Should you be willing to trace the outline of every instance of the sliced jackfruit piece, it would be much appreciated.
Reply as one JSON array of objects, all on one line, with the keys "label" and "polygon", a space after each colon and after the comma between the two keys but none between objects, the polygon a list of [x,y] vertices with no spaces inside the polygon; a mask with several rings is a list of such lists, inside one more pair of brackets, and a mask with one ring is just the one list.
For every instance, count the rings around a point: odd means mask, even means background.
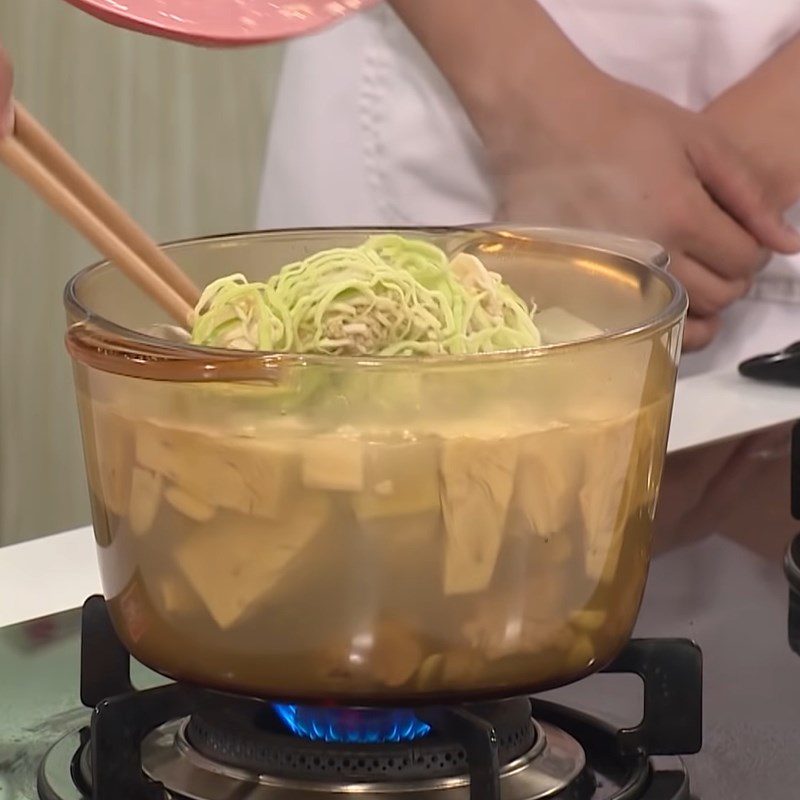
[{"label": "sliced jackfruit piece", "polygon": [[415,685],[420,689],[427,690],[440,685],[442,670],[444,662],[444,656],[440,653],[436,653],[426,657],[420,666],[415,677]]},{"label": "sliced jackfruit piece", "polygon": [[594,643],[589,635],[585,633],[577,633],[566,657],[566,667],[571,671],[576,671],[585,669],[591,665],[594,661],[596,656],[596,652]]},{"label": "sliced jackfruit piece", "polygon": [[198,600],[196,595],[188,584],[185,578],[181,575],[173,573],[160,579],[157,585],[157,597],[163,611],[168,616],[178,615],[185,616],[196,610],[198,606]]},{"label": "sliced jackfruit piece", "polygon": [[205,605],[219,627],[224,629],[232,626],[269,595],[294,561],[309,546],[326,522],[329,510],[329,498],[319,493],[307,492],[295,505],[292,513],[277,521],[234,515],[221,516],[201,527],[176,548],[175,559],[180,570]]},{"label": "sliced jackfruit piece", "polygon": [[584,442],[568,425],[530,434],[521,439],[517,477],[515,504],[522,512],[535,533],[544,538],[563,534],[570,520],[577,514],[578,495],[584,473]]},{"label": "sliced jackfruit piece", "polygon": [[474,650],[453,650],[430,655],[423,661],[415,676],[414,684],[420,689],[427,691],[447,690],[452,691],[471,684],[485,676],[487,661],[484,653]]},{"label": "sliced jackfruit piece", "polygon": [[299,476],[299,459],[297,441],[291,438],[272,440],[268,439],[232,439],[224,449],[224,457],[238,471],[245,488],[245,502],[231,508],[242,513],[248,513],[273,519],[279,517],[292,502],[302,493]]},{"label": "sliced jackfruit piece", "polygon": [[338,641],[325,648],[318,656],[322,673],[326,678],[339,678],[349,682],[367,682],[389,687],[398,687],[408,682],[416,672],[422,661],[423,653],[419,637],[408,624],[393,618],[377,619],[373,627],[351,637],[349,641]]},{"label": "sliced jackfruit piece", "polygon": [[131,530],[138,535],[143,535],[151,529],[156,517],[161,500],[163,483],[163,476],[139,467],[134,467],[132,471],[128,518]]},{"label": "sliced jackfruit piece", "polygon": [[380,683],[392,687],[401,686],[410,680],[422,662],[423,653],[419,638],[407,625],[395,620],[382,620],[378,625],[375,633],[374,646],[369,662],[369,668]]},{"label": "sliced jackfruit piece", "polygon": [[548,644],[553,633],[565,624],[565,615],[561,608],[567,578],[563,574],[530,576],[530,585],[520,585],[515,589],[507,589],[501,594],[496,594],[479,603],[473,615],[462,627],[463,636],[488,658],[494,660],[521,652],[535,652]]},{"label": "sliced jackfruit piece", "polygon": [[542,553],[541,563],[545,564],[562,565],[569,561],[576,551],[576,545],[583,546],[579,534],[576,538],[574,530],[567,531],[553,534],[546,539],[546,548]]},{"label": "sliced jackfruit piece", "polygon": [[420,440],[382,443],[370,442],[364,446],[365,474],[364,490],[353,496],[352,503],[357,517],[362,521],[421,513],[439,508],[438,448],[433,437]]},{"label": "sliced jackfruit piece", "polygon": [[495,660],[512,653],[518,652],[522,647],[521,639],[525,625],[524,608],[492,597],[486,603],[482,603],[475,616],[462,626],[462,632],[466,640],[489,660]]},{"label": "sliced jackfruit piece", "polygon": [[348,491],[355,492],[363,490],[365,485],[365,463],[363,442],[359,437],[340,434],[327,434],[310,438],[302,444],[302,478],[305,485],[310,488],[337,491]]},{"label": "sliced jackfruit piece", "polygon": [[297,443],[290,439],[276,440],[216,436],[203,432],[145,423],[138,428],[136,443],[136,460],[142,466],[165,477],[189,494],[209,504],[241,513],[276,518],[299,489],[299,460]]},{"label": "sliced jackfruit piece", "polygon": [[165,498],[173,508],[184,516],[189,518],[198,522],[207,522],[215,515],[217,508],[190,494],[177,486],[171,486],[164,491]]},{"label": "sliced jackfruit piece", "polygon": [[441,666],[441,682],[444,689],[451,688],[456,690],[465,684],[469,686],[485,674],[486,664],[486,658],[484,654],[479,652],[462,650],[455,650],[444,654]]},{"label": "sliced jackfruit piece", "polygon": [[97,460],[96,470],[89,468],[88,475],[91,488],[113,514],[120,516],[126,516],[129,506],[134,447],[133,429],[131,421],[101,404],[93,404],[91,414],[91,423]]},{"label": "sliced jackfruit piece", "polygon": [[603,609],[584,608],[573,612],[570,616],[570,624],[583,631],[590,634],[604,628],[608,620],[608,613]]},{"label": "sliced jackfruit piece", "polygon": [[484,439],[461,437],[443,441],[440,468],[442,481],[441,500],[445,526],[445,546],[444,591],[446,595],[465,594],[484,590],[490,583],[500,549],[508,510],[513,490],[519,449],[518,438]]},{"label": "sliced jackfruit piece", "polygon": [[614,574],[620,555],[626,518],[632,511],[630,494],[628,490],[633,458],[636,459],[636,434],[638,415],[634,415],[598,427],[590,442],[587,436],[586,463],[583,486],[578,494],[585,532],[586,574],[591,579],[597,581]]}]

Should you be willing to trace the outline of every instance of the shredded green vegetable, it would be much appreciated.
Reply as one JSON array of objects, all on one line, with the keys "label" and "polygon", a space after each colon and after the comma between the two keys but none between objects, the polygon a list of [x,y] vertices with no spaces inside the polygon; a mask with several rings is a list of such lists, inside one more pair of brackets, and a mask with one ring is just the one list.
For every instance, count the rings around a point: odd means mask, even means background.
[{"label": "shredded green vegetable", "polygon": [[201,345],[259,351],[387,356],[402,355],[471,354],[539,346],[541,339],[532,319],[533,312],[497,274],[487,270],[476,256],[461,253],[450,262],[443,251],[432,244],[395,235],[374,236],[358,247],[327,250],[287,266],[264,283],[250,282],[240,273],[216,280],[205,289],[196,307],[191,342]]}]

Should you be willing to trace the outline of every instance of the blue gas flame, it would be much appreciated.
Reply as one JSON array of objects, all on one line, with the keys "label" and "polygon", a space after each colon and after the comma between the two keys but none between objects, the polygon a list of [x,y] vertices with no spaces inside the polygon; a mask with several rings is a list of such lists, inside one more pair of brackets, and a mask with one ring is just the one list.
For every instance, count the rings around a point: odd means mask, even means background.
[{"label": "blue gas flame", "polygon": [[331,708],[319,708],[282,704],[276,704],[272,707],[291,733],[308,740],[356,744],[391,743],[410,741],[424,737],[431,731],[430,726],[418,718],[409,710]]}]

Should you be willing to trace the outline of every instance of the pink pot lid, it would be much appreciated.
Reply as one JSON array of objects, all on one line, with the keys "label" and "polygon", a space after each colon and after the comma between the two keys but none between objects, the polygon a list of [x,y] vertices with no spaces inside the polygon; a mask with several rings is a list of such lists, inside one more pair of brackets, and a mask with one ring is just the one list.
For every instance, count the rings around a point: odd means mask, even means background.
[{"label": "pink pot lid", "polygon": [[238,46],[274,42],[310,33],[375,4],[378,0],[306,0],[302,2],[282,0],[67,0],[74,6],[110,24],[148,34],[204,46]]}]

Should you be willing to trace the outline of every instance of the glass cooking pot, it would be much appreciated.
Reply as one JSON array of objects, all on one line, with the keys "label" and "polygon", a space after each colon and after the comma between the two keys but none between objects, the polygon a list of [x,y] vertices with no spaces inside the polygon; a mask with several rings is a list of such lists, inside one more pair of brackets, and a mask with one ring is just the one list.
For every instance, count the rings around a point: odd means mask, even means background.
[{"label": "glass cooking pot", "polygon": [[[267,698],[356,705],[425,703],[535,692],[571,682],[608,664],[628,640],[640,605],[650,557],[651,529],[665,451],[687,297],[666,270],[666,255],[651,244],[576,231],[426,229],[402,232],[432,241],[447,251],[471,251],[526,298],[533,296],[555,342],[535,349],[475,356],[368,358],[255,353],[197,348],[141,332],[166,319],[156,306],[107,263],[91,266],[66,286],[67,346],[72,356],[102,583],[117,631],[135,658],[167,676],[205,686]],[[286,264],[325,248],[356,245],[376,231],[333,229],[221,236],[169,245],[168,252],[200,286],[233,271],[261,280]]]}]

